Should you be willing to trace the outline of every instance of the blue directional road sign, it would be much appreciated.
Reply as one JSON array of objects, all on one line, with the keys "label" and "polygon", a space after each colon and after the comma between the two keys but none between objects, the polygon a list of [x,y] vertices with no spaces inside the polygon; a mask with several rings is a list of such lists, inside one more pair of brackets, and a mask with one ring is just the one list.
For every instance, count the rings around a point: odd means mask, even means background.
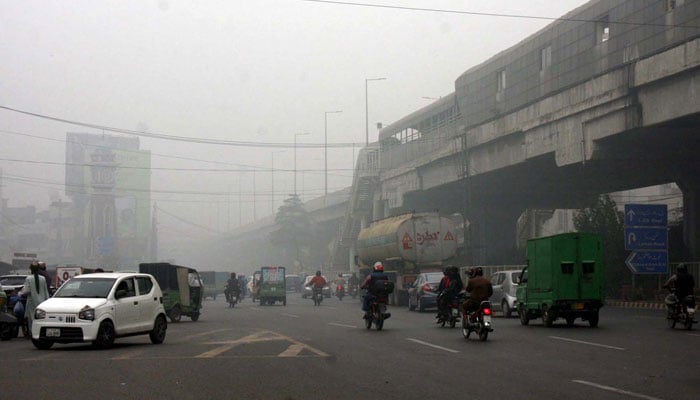
[{"label": "blue directional road sign", "polygon": [[630,227],[666,227],[668,223],[668,218],[667,205],[645,204],[625,204],[625,226]]},{"label": "blue directional road sign", "polygon": [[633,273],[638,274],[648,273],[651,274],[664,274],[668,273],[668,251],[652,251],[643,250],[639,251],[633,251],[624,262]]},{"label": "blue directional road sign", "polygon": [[635,228],[625,227],[625,250],[667,250],[668,246],[668,231],[666,227],[658,227],[652,228],[648,227],[644,228]]}]

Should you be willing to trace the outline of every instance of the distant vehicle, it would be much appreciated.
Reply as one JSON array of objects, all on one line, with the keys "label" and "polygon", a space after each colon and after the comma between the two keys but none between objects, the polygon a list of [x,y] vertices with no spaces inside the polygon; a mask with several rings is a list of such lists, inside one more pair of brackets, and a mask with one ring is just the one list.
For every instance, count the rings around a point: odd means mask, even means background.
[{"label": "distant vehicle", "polygon": [[594,234],[577,232],[527,240],[527,266],[522,270],[517,291],[518,310],[521,324],[527,325],[531,319],[541,317],[545,326],[550,327],[557,318],[564,318],[569,326],[573,325],[576,318],[581,318],[592,327],[597,327],[599,320],[599,309],[604,305],[605,281],[605,270],[603,260],[603,242],[601,236]]},{"label": "distant vehicle", "polygon": [[286,268],[282,266],[266,266],[260,268],[261,278],[259,286],[258,297],[261,305],[273,305],[277,301],[281,302],[286,307],[286,287],[285,274]]},{"label": "distant vehicle", "polygon": [[204,298],[212,298],[214,301],[220,295],[224,295],[224,288],[227,281],[230,275],[230,272],[212,271],[203,271],[199,273],[201,279],[202,279],[204,286]]},{"label": "distant vehicle", "polygon": [[139,265],[139,272],[153,275],[158,282],[163,291],[163,305],[168,316],[172,322],[179,322],[182,315],[188,316],[193,322],[199,319],[202,307],[203,287],[201,280],[196,269],[167,263],[143,263]]},{"label": "distant vehicle", "polygon": [[139,273],[96,273],[76,276],[63,284],[52,297],[42,303],[37,307],[31,331],[33,345],[39,349],[50,349],[54,343],[91,342],[98,348],[110,348],[117,337],[148,334],[152,343],[159,344],[165,340],[167,325],[166,315],[162,302],[163,295],[157,281],[151,275]]},{"label": "distant vehicle", "polygon": [[437,291],[439,283],[443,276],[443,272],[425,272],[417,275],[415,282],[408,288],[408,307],[411,312],[417,308],[421,312],[425,311],[428,308],[437,308]]},{"label": "distant vehicle", "polygon": [[293,275],[287,275],[285,276],[286,284],[286,290],[289,291],[297,292],[301,291],[302,279],[299,275],[291,274]]},{"label": "distant vehicle", "polygon": [[18,291],[22,289],[24,285],[25,280],[28,275],[2,275],[0,278],[0,285],[5,293],[9,295],[14,289]]},{"label": "distant vehicle", "polygon": [[517,312],[517,295],[518,280],[522,270],[507,270],[505,271],[499,271],[492,274],[490,279],[493,289],[493,294],[489,299],[494,310],[500,310],[505,318],[510,318],[514,312]]}]

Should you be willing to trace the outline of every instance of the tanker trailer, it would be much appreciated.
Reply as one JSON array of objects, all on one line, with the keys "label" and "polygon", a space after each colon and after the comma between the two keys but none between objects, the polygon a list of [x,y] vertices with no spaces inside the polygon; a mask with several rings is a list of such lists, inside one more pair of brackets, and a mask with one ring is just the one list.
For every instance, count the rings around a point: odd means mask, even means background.
[{"label": "tanker trailer", "polygon": [[453,220],[435,213],[410,213],[383,219],[374,222],[359,232],[357,243],[357,252],[362,265],[371,266],[377,261],[382,261],[391,279],[395,281],[397,289],[391,303],[400,305],[402,297],[406,296],[407,289],[403,286],[412,283],[411,278],[423,270],[435,269],[439,270],[447,261],[455,256],[457,252],[456,227]]}]

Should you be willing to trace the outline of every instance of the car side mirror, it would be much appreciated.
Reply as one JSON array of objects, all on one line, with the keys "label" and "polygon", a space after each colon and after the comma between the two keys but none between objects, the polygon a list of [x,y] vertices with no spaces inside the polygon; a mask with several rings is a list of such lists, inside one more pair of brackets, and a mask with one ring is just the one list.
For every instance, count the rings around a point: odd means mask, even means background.
[{"label": "car side mirror", "polygon": [[118,299],[125,297],[126,297],[127,293],[127,291],[123,289],[118,289],[115,294],[115,298]]}]

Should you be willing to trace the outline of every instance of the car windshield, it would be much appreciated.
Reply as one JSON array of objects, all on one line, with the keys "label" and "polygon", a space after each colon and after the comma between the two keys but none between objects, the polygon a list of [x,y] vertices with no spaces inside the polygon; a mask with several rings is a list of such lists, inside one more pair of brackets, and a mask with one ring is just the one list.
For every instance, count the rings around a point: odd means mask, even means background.
[{"label": "car windshield", "polygon": [[62,298],[106,298],[115,282],[117,280],[113,278],[84,278],[80,279],[72,279],[68,281],[57,291],[53,297]]},{"label": "car windshield", "polygon": [[26,278],[26,276],[25,276],[17,275],[19,276],[14,276],[4,277],[0,278],[0,284],[5,285],[23,285]]},{"label": "car windshield", "polygon": [[441,272],[436,272],[434,273],[430,273],[426,274],[426,282],[431,283],[440,282],[443,276],[443,273]]}]

